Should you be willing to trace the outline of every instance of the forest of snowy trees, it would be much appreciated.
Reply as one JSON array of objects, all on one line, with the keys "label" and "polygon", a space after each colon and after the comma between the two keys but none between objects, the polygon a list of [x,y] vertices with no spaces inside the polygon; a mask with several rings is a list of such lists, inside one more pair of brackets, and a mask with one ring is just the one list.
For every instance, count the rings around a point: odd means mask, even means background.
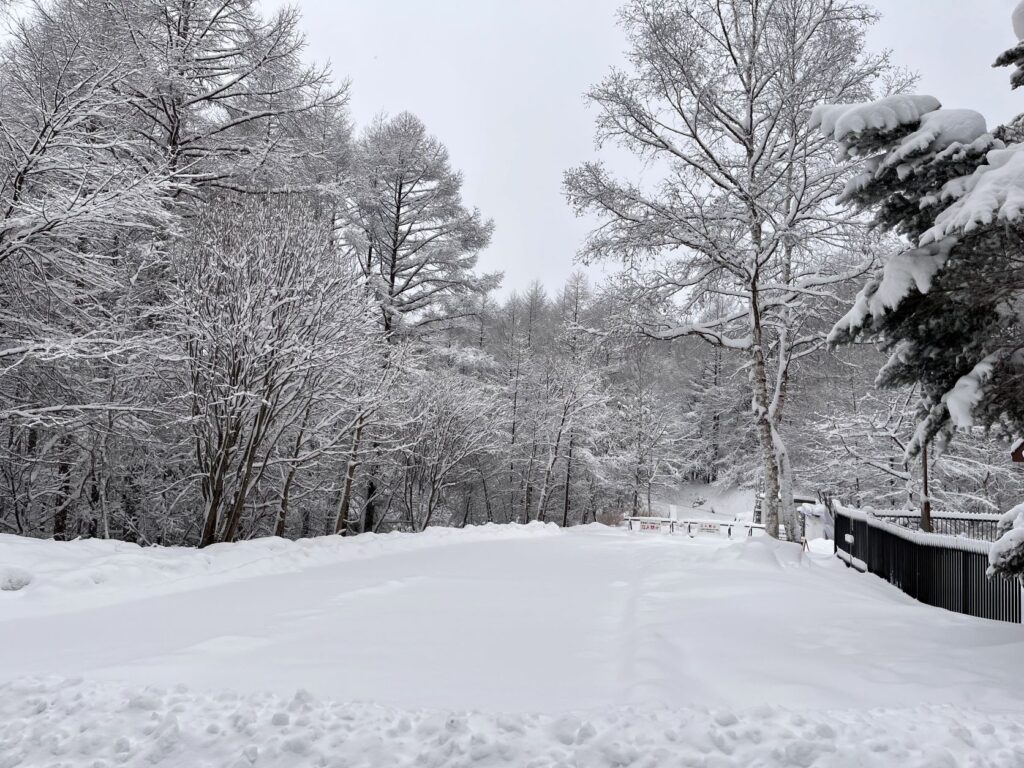
[{"label": "forest of snowy trees", "polygon": [[[962,359],[943,369],[940,382],[885,366],[884,389],[873,385],[890,354],[852,327],[840,347],[828,335],[900,234],[917,236],[934,224],[893,209],[869,229],[865,209],[886,195],[866,185],[836,202],[855,170],[835,161],[835,142],[809,118],[815,105],[864,101],[906,92],[914,78],[863,47],[874,12],[840,0],[781,0],[763,15],[758,4],[632,0],[621,12],[630,69],[613,71],[590,91],[599,140],[622,144],[663,175],[659,183],[627,181],[594,162],[566,172],[565,191],[573,208],[598,220],[582,258],[614,265],[615,275],[602,285],[578,272],[566,284],[510,293],[476,265],[497,223],[471,206],[441,137],[408,112],[353,126],[342,76],[306,62],[298,10],[263,14],[256,0],[45,0],[9,10],[0,69],[0,532],[55,538],[106,537],[148,543],[200,545],[268,535],[287,537],[535,520],[575,526],[642,511],[680,481],[764,487],[769,526],[795,528],[794,488],[839,497],[853,504],[917,508],[922,502],[922,460],[933,442],[928,502],[955,511],[1002,511],[1024,498],[1022,475],[1011,466],[1005,435],[965,424],[951,441],[947,424],[919,421],[957,380]],[[940,177],[969,174],[1000,137],[996,132]],[[846,139],[859,156],[879,147],[871,131]],[[994,308],[977,322],[991,331]]]}]

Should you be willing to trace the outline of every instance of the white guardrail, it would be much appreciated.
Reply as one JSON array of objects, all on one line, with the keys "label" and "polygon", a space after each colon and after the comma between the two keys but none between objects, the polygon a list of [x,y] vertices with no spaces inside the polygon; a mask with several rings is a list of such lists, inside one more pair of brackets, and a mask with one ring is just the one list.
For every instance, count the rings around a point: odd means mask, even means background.
[{"label": "white guardrail", "polygon": [[720,536],[724,533],[728,538],[747,536],[760,535],[764,533],[765,525],[744,521],[719,521],[704,519],[682,519],[643,517],[629,517],[625,519],[629,530],[634,531],[665,533],[669,534],[684,533],[694,538],[699,534],[712,534]]}]

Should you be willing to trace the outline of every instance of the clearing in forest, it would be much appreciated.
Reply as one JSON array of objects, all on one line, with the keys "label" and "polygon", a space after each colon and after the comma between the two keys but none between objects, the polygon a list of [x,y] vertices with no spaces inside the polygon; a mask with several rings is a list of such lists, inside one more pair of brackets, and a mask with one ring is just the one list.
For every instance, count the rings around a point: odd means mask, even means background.
[{"label": "clearing in forest", "polygon": [[1024,765],[1024,729],[1016,722],[1024,704],[1024,628],[974,619],[918,604],[880,580],[848,570],[833,558],[764,539],[740,541],[633,534],[598,526],[563,530],[537,524],[291,542],[271,539],[194,550],[158,549],[104,541],[60,543],[0,536],[0,683],[0,766],[520,766],[951,766]]}]

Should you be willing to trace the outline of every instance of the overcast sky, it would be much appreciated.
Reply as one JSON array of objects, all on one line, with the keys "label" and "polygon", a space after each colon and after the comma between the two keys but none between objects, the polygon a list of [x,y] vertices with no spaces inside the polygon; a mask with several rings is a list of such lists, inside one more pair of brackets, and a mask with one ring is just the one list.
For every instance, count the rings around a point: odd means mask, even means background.
[{"label": "overcast sky", "polygon": [[[574,269],[574,257],[586,233],[587,224],[574,218],[559,189],[563,170],[594,156],[592,116],[581,95],[619,59],[625,43],[614,16],[620,0],[299,0],[312,58],[330,61],[337,75],[352,80],[352,115],[357,124],[366,124],[375,114],[412,110],[449,147],[454,165],[465,173],[465,199],[497,222],[494,240],[481,259],[481,269],[505,271],[505,290],[522,290],[536,278],[554,291]],[[1009,17],[1016,0],[875,0],[884,17],[868,39],[872,49],[892,48],[896,62],[921,73],[919,91],[937,96],[946,106],[981,110],[992,127],[1024,111],[1024,91],[1013,95],[1008,86],[1008,71],[990,68],[995,56],[1014,43]]]}]

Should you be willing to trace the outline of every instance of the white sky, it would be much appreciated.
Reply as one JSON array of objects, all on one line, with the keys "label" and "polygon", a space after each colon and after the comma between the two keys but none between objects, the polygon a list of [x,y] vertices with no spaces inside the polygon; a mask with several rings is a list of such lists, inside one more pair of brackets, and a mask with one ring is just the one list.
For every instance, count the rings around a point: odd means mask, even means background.
[{"label": "white sky", "polygon": [[[574,257],[587,231],[587,222],[576,220],[560,193],[562,171],[594,156],[592,118],[581,95],[619,59],[626,43],[614,20],[619,0],[296,0],[303,13],[311,58],[330,61],[337,76],[352,80],[352,116],[360,126],[380,112],[414,111],[449,148],[455,166],[465,173],[465,200],[496,220],[495,238],[481,259],[481,270],[506,272],[505,291],[521,290],[537,279],[555,291],[575,268]],[[891,48],[896,62],[921,73],[919,92],[934,94],[948,107],[969,107],[983,112],[992,127],[1024,111],[1024,91],[1013,94],[1008,87],[1009,70],[990,68],[995,57],[1015,42],[1009,17],[1016,0],[874,0],[884,17],[868,38],[871,49]]]}]

